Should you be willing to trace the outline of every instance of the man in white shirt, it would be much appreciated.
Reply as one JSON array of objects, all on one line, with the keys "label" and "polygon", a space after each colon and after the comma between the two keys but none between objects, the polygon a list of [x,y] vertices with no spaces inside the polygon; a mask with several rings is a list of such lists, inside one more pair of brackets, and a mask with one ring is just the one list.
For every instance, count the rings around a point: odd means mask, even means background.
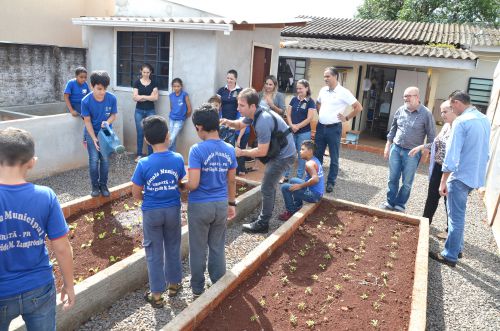
[{"label": "man in white shirt", "polygon": [[[324,72],[324,78],[326,85],[320,91],[317,100],[317,109],[319,113],[319,120],[316,131],[315,142],[317,146],[315,155],[323,165],[323,156],[327,145],[329,149],[330,161],[329,172],[326,185],[326,192],[332,192],[335,184],[338,172],[340,143],[342,132],[342,123],[347,121],[353,118],[362,111],[362,106],[352,94],[351,92],[338,83],[338,72],[336,68],[332,67],[327,67]],[[348,114],[344,116],[344,112],[348,106],[352,106],[353,110]]]}]

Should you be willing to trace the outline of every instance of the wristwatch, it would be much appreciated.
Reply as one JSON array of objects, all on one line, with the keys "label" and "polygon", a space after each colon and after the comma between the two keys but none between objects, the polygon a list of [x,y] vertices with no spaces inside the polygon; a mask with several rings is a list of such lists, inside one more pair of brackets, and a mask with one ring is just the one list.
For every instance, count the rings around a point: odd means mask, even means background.
[{"label": "wristwatch", "polygon": [[236,201],[228,201],[228,205],[231,206],[237,207],[235,206],[237,205]]}]

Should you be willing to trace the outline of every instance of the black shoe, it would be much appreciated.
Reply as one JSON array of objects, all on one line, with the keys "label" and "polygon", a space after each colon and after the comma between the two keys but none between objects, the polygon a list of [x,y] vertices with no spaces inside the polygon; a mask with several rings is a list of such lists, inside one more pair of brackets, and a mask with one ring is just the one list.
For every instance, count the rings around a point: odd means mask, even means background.
[{"label": "black shoe", "polygon": [[458,255],[458,259],[461,259],[463,257],[463,253],[461,251]]},{"label": "black shoe", "polygon": [[456,266],[456,262],[455,262],[448,260],[445,258],[439,253],[429,252],[429,257],[434,260],[440,263],[445,264],[451,267],[455,267]]},{"label": "black shoe", "polygon": [[326,192],[329,193],[333,192],[334,186],[334,184],[328,183],[326,187]]},{"label": "black shoe", "polygon": [[100,196],[101,192],[98,186],[93,186],[92,189],[90,196],[95,198],[96,197]]},{"label": "black shoe", "polygon": [[243,224],[242,227],[242,231],[250,233],[267,233],[270,226],[259,223],[259,221],[253,221],[255,222]]},{"label": "black shoe", "polygon": [[100,192],[101,192],[103,197],[109,197],[110,195],[110,193],[106,185],[100,185]]}]

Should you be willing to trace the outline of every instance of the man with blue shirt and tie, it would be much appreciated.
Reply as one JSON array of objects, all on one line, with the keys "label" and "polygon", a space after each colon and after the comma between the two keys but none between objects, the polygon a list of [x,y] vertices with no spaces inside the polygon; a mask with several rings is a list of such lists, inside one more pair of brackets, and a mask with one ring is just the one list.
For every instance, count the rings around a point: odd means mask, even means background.
[{"label": "man with blue shirt and tie", "polygon": [[484,186],[485,182],[487,164],[489,157],[490,123],[487,117],[470,104],[470,96],[462,91],[455,91],[450,96],[451,107],[458,116],[453,123],[451,134],[446,149],[446,154],[442,168],[443,173],[440,186],[440,196],[447,196],[448,222],[448,235],[443,251],[439,253],[429,252],[430,257],[439,262],[454,267],[463,248],[464,237],[465,215],[468,195],[474,189]]}]

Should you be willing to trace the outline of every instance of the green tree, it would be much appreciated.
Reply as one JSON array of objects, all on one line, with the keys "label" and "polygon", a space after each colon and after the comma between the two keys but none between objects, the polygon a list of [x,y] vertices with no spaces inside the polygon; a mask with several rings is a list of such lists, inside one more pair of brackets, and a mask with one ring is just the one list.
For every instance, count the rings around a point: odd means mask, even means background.
[{"label": "green tree", "polygon": [[396,0],[392,1],[388,0],[366,0],[358,9],[357,18],[374,19],[393,20],[444,23],[471,23],[477,25],[500,27],[500,0]]}]

